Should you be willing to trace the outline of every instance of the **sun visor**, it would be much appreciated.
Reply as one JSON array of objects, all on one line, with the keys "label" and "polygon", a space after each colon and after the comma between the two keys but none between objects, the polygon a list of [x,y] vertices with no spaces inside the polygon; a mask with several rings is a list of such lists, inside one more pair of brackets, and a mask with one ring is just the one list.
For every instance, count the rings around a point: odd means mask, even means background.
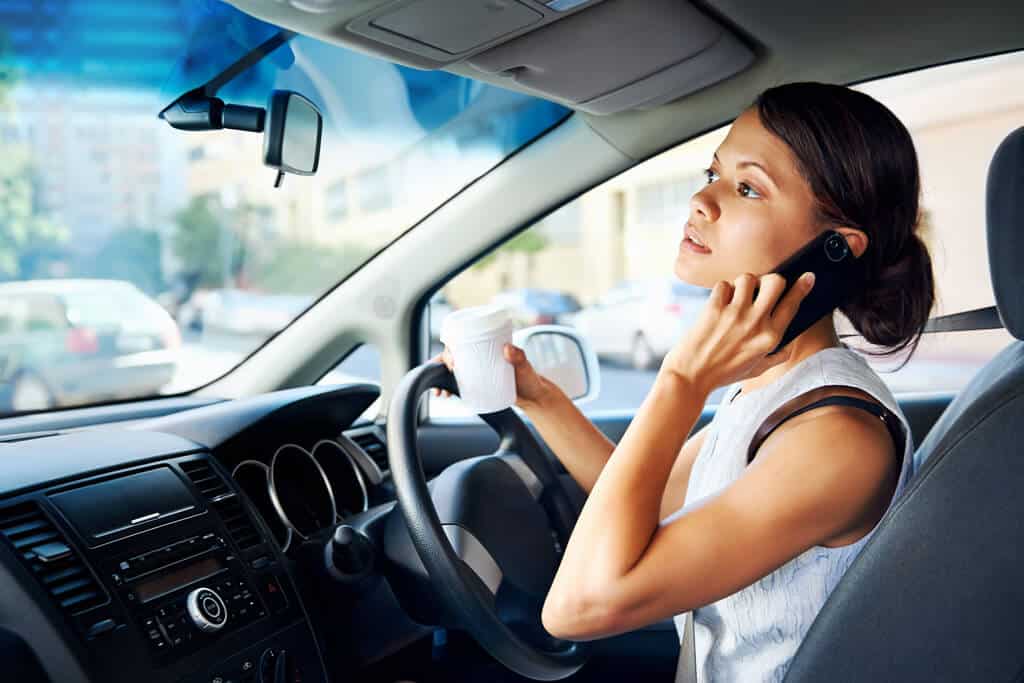
[{"label": "sun visor", "polygon": [[269,3],[264,0],[229,0],[232,4],[271,23],[381,57],[397,63],[423,69],[443,69],[549,99],[585,112],[600,114],[654,107],[728,78],[750,66],[755,54],[732,30],[685,0],[359,0],[316,0],[316,12],[307,0],[285,0]]},{"label": "sun visor", "polygon": [[675,99],[732,76],[751,64],[755,55],[728,30],[687,3],[679,0],[606,0],[599,4],[469,58],[466,64],[483,73],[506,77],[521,87],[591,113],[608,114],[632,108],[650,108]]}]

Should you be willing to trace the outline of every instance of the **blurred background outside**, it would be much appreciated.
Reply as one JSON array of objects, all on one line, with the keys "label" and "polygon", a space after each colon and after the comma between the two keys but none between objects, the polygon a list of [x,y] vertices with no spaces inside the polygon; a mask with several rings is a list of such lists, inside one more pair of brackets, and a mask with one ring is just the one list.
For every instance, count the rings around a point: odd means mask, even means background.
[{"label": "blurred background outside", "polygon": [[[445,74],[405,69],[301,37],[286,45],[286,54],[226,89],[225,100],[259,104],[272,87],[289,87],[307,95],[323,109],[327,126],[320,172],[312,178],[288,177],[281,189],[271,189],[274,172],[260,165],[262,137],[230,131],[188,134],[170,129],[155,114],[196,78],[182,58],[203,46],[203,13],[170,0],[123,7],[102,38],[82,29],[94,18],[63,9],[48,18],[15,1],[0,12],[0,224],[0,414],[191,390],[229,370],[338,282],[450,196],[569,113],[556,105]],[[702,170],[725,135],[727,126],[671,149],[590,191],[522,232],[445,284],[430,304],[429,326],[434,352],[441,318],[449,310],[500,300],[513,310],[517,326],[557,323],[578,327],[598,351],[602,364],[602,396],[587,409],[635,409],[643,399],[660,359],[692,322],[707,292],[674,280],[672,270],[692,194],[704,182]],[[1024,120],[1024,54],[1013,54],[935,68],[859,86],[888,105],[912,132],[922,168],[923,237],[931,250],[938,286],[936,316],[993,304],[987,265],[984,206],[986,168],[999,141]],[[906,368],[889,372],[902,358],[873,363],[896,392],[956,390],[1011,339],[1004,331],[928,335]],[[376,353],[364,345],[323,380],[380,379]],[[258,27],[232,16],[240,27],[223,60],[228,63],[265,37]],[[435,415],[459,413],[453,400],[433,399]],[[63,43],[64,51],[47,51],[46,45]],[[227,6],[212,13],[223,22]]]}]

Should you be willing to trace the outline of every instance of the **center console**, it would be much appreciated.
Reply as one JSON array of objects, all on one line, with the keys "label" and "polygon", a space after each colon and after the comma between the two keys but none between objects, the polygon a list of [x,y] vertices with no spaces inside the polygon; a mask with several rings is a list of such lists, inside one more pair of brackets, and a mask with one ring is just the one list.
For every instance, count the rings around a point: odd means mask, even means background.
[{"label": "center console", "polygon": [[15,562],[21,564],[23,585],[39,602],[49,604],[79,656],[91,681],[242,683],[310,683],[326,680],[319,651],[280,555],[266,530],[213,460],[204,455],[194,455],[26,495],[0,507],[0,535],[6,537]]}]

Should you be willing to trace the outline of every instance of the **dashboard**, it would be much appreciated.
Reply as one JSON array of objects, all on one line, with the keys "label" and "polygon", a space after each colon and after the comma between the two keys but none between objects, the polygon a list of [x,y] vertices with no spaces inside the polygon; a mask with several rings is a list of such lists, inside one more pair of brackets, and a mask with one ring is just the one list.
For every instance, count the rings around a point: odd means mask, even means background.
[{"label": "dashboard", "polygon": [[[249,399],[217,403],[135,423],[8,438],[0,442],[0,586],[0,661],[16,681],[119,682],[311,683],[329,680],[346,666],[356,666],[424,632],[405,617],[383,583],[340,590],[323,565],[324,548],[337,525],[373,509],[388,510],[394,499],[388,480],[385,434],[375,424],[355,421],[379,392],[374,385],[286,390]],[[370,614],[389,625],[372,644],[355,636]]]}]

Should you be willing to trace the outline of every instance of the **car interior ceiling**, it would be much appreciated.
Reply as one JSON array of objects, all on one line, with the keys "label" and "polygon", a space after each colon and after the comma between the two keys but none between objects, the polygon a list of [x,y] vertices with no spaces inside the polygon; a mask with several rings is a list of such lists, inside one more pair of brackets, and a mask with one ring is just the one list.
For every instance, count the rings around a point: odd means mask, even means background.
[{"label": "car interior ceiling", "polygon": [[[957,20],[921,22],[937,9],[933,3],[917,0],[895,3],[829,2],[827,7],[794,0],[772,3],[753,3],[736,0],[691,3],[711,22],[706,31],[731,36],[755,55],[749,66],[732,74],[728,64],[701,89],[695,89],[691,73],[681,69],[668,81],[644,88],[628,106],[612,113],[589,113],[573,99],[573,82],[582,76],[563,68],[558,57],[583,51],[594,60],[579,65],[594,93],[604,94],[627,91],[666,66],[679,65],[694,56],[689,45],[656,42],[656,55],[637,56],[637,50],[615,50],[612,38],[622,34],[661,37],[665,25],[688,36],[679,6],[692,4],[667,0],[593,0],[563,14],[504,34],[456,54],[417,50],[414,41],[384,42],[386,32],[357,35],[345,30],[351,20],[392,7],[385,0],[340,6],[328,12],[309,13],[283,3],[265,3],[258,0],[230,0],[235,6],[271,23],[420,68],[441,68],[464,76],[550,98],[576,108],[597,133],[637,161],[732,119],[763,89],[783,81],[816,80],[849,84],[933,65],[1019,49],[1023,7],[994,0],[960,5],[942,18]],[[425,34],[433,34],[428,23],[437,22],[439,36],[461,3],[420,0],[426,11],[416,15]],[[532,69],[550,71],[552,82],[537,83],[528,77]],[[488,58],[499,44],[502,69],[495,71]],[[676,96],[674,101],[647,109],[643,103]],[[597,49],[590,43],[595,30],[605,39]],[[871,36],[871,49],[864,49],[863,36]],[[690,38],[699,42],[706,33]]]},{"label": "car interior ceiling", "polygon": [[[423,666],[473,667],[481,680],[517,680],[455,635],[444,660],[445,637],[411,616],[410,603],[434,618],[436,604],[420,604],[384,582],[320,573],[296,576],[296,568],[318,566],[342,545],[321,534],[288,558],[269,539],[275,531],[245,511],[257,503],[233,491],[230,469],[297,430],[333,436],[340,424],[351,441],[383,432],[387,403],[375,425],[357,417],[379,395],[389,399],[406,371],[425,359],[421,342],[409,329],[433,286],[554,204],[671,146],[732,119],[759,90],[782,81],[815,80],[851,83],[930,65],[1024,48],[1024,3],[976,2],[932,22],[934,3],[836,3],[645,0],[588,0],[561,12],[532,9],[502,18],[468,12],[461,0],[367,0],[313,13],[287,3],[230,0],[232,5],[276,25],[419,68],[439,69],[562,102],[577,110],[571,121],[493,172],[397,241],[227,376],[190,395],[30,415],[0,421],[0,445],[11,458],[0,472],[0,538],[30,530],[49,535],[21,558],[0,543],[0,639],[0,661],[18,681],[276,681],[393,680]],[[1020,418],[1020,341],[957,398],[951,393],[911,397],[906,406],[915,442],[938,456],[906,505],[908,514],[892,521],[815,626],[788,680],[872,680],[900,670],[905,676],[971,674],[952,637],[986,655],[993,676],[1020,666],[1019,655],[978,623],[1010,629],[1020,590],[1002,604],[991,595],[979,599],[994,621],[963,620],[935,599],[959,577],[1011,586],[1011,552],[971,568],[957,549],[971,544],[972,527],[997,519],[971,546],[980,554],[999,541],[1012,545],[1019,510],[983,503],[1012,499],[1015,470],[1007,428]],[[675,662],[675,632],[663,624],[607,643],[598,651],[608,668],[587,681],[661,674]],[[488,424],[424,424],[416,436],[428,479],[455,463],[498,449],[500,440]],[[995,273],[1004,291],[996,295],[1019,339],[1021,332],[1017,277],[1020,241],[1012,235],[1021,214],[1003,192],[1001,222],[988,228],[1004,248]],[[361,530],[394,540],[395,494],[379,464],[347,447],[370,511]],[[308,387],[340,356],[368,338],[382,347],[383,386]],[[586,170],[517,207],[489,209],[505,181],[557,173],[566,152]],[[93,593],[88,613],[64,605],[38,579],[70,558],[89,558],[76,566]],[[216,633],[221,609],[235,620],[212,648],[185,643],[180,661],[163,649],[189,617]],[[436,266],[420,265],[399,288],[387,268],[428,248],[438,251]],[[217,575],[216,592],[164,600],[169,584]],[[954,506],[936,512],[970,477],[983,482],[971,513]],[[908,657],[928,619],[934,642],[933,664],[921,667]],[[623,32],[650,37],[650,51],[613,53],[613,38]],[[355,303],[391,295],[399,310],[387,321]],[[959,546],[944,547],[941,535],[915,536],[914,521],[954,529]],[[623,435],[631,416],[619,413],[596,421],[613,441]],[[1019,182],[1024,157],[1018,135],[1003,188]],[[970,447],[992,452],[995,465],[987,475],[970,460]],[[423,564],[409,554],[387,559],[422,580]],[[954,578],[913,578],[942,562]],[[202,552],[206,559],[173,574],[164,569]],[[369,496],[362,477],[375,469],[383,485]],[[472,236],[468,228],[488,214],[495,222]],[[349,327],[339,332],[338,313],[352,311]],[[707,424],[715,411],[709,406],[697,424]],[[253,387],[284,390],[254,394]]]}]

